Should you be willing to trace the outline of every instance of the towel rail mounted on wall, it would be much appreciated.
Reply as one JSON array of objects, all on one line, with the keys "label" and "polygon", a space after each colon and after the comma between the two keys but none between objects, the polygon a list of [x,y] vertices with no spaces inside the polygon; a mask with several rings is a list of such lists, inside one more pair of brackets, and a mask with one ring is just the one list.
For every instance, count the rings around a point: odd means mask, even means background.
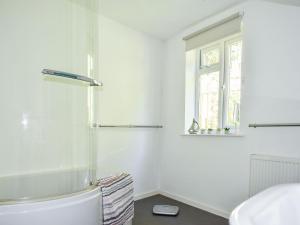
[{"label": "towel rail mounted on wall", "polygon": [[94,124],[93,128],[163,128],[163,126],[161,125],[106,125],[98,124]]},{"label": "towel rail mounted on wall", "polygon": [[103,84],[102,83],[95,80],[91,78],[84,76],[76,74],[60,71],[48,69],[44,69],[43,68],[42,73],[46,75],[62,77],[76,80],[85,81],[83,82],[88,82],[90,86],[103,86]]},{"label": "towel rail mounted on wall", "polygon": [[253,128],[266,127],[300,127],[300,123],[275,123],[263,124],[259,124],[253,123],[255,124],[249,124],[249,128]]}]

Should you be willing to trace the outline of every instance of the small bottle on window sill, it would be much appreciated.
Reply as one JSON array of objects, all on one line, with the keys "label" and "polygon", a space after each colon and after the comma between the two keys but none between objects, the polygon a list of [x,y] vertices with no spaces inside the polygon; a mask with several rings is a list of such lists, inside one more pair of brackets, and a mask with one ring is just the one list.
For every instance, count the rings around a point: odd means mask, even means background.
[{"label": "small bottle on window sill", "polygon": [[191,134],[197,134],[198,133],[200,128],[198,123],[194,118],[191,126],[188,131],[190,135]]}]

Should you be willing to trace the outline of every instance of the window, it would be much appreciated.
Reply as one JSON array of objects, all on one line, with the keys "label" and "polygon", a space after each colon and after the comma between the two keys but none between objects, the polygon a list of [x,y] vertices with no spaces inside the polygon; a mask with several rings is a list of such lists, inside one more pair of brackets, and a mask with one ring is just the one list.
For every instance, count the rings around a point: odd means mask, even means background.
[{"label": "window", "polygon": [[228,127],[235,129],[239,128],[240,116],[241,72],[242,45],[242,41],[240,37],[236,37],[232,39],[224,39],[213,45],[197,49],[196,65],[195,92],[195,117],[202,129],[214,129]]},{"label": "window", "polygon": [[225,120],[223,124],[228,127],[235,128],[239,128],[240,122],[240,110],[241,88],[241,75],[242,53],[242,41],[239,37],[239,39],[233,40],[226,42],[225,49],[225,61],[226,63],[225,68],[226,70],[225,74],[227,82],[226,81],[225,87],[227,87],[226,91],[225,106]]},{"label": "window", "polygon": [[189,127],[193,118],[197,120],[201,129],[215,129],[229,128],[236,131],[240,128],[241,85],[242,45],[243,47],[241,32],[241,17],[237,14],[217,24],[205,29],[192,36],[186,38],[186,105],[186,130]]}]

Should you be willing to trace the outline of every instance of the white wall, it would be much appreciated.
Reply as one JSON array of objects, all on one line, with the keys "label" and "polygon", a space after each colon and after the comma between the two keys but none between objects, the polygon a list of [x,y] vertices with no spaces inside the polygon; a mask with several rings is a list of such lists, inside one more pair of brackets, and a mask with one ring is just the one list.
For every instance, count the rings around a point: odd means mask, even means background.
[{"label": "white wall", "polygon": [[[24,2],[12,0],[0,2],[0,26],[3,32],[0,38],[1,47],[0,56],[1,71],[0,96],[2,107],[0,115],[0,157],[0,176],[17,175],[48,170],[69,169],[81,167],[89,168],[89,161],[93,156],[89,150],[88,103],[88,87],[65,79],[52,80],[44,78],[41,72],[44,67],[86,75],[88,68],[88,57],[95,31],[90,20],[92,16],[87,13],[82,6],[89,5],[92,1],[69,1],[54,0],[48,1],[31,0]],[[99,21],[99,47],[100,79],[104,84],[104,88],[93,88],[97,96],[95,99],[97,108],[94,115],[98,123],[109,124],[161,124],[160,108],[162,67],[164,48],[164,43],[161,41],[100,16]],[[159,129],[96,129],[98,157],[98,177],[121,172],[130,172],[134,177],[136,195],[141,194],[158,189],[159,165],[157,161],[159,148]]]},{"label": "white wall", "polygon": [[68,0],[41,1],[37,0],[23,1],[0,1],[0,25],[2,32],[0,39],[1,46],[0,57],[1,74],[0,95],[1,108],[0,117],[0,176],[17,175],[48,170],[67,169],[89,166],[89,136],[88,127],[87,86],[77,82],[71,82],[64,79],[53,79],[45,78],[41,72],[45,68],[72,72],[82,74],[87,74],[87,65],[86,60],[88,52],[87,29],[89,22],[87,18],[88,11]]},{"label": "white wall", "polygon": [[[195,204],[207,206],[216,209],[220,214],[227,215],[237,205],[248,197],[249,165],[249,153],[259,153],[295,157],[300,157],[299,140],[300,128],[271,128],[251,129],[247,127],[249,123],[286,122],[299,122],[300,108],[300,93],[299,89],[300,77],[299,59],[300,43],[300,30],[300,8],[270,3],[256,2],[249,2],[210,18],[188,29],[168,40],[166,48],[166,61],[163,85],[162,117],[165,128],[162,133],[161,172],[161,190],[165,192],[187,199],[193,200]],[[184,43],[181,38],[235,12],[245,10],[244,23],[244,75],[241,112],[241,127],[244,137],[215,137],[183,136],[184,131],[185,65]]]},{"label": "white wall", "polygon": [[87,57],[91,55],[90,46],[94,40],[91,29],[96,26],[92,17],[96,15],[86,8],[95,0],[81,1],[81,5],[69,0],[53,0],[49,1],[31,0],[25,1],[11,0],[7,1],[0,1],[0,26],[1,30],[0,41],[0,79],[0,106],[0,199],[35,198],[70,193],[82,190],[89,185],[90,149],[88,94],[89,85],[68,79],[46,77],[41,73],[42,69],[52,69],[82,74],[88,74],[88,68]]},{"label": "white wall", "polygon": [[[161,123],[160,108],[162,67],[164,48],[164,43],[161,41],[122,25],[104,17],[100,16],[99,20],[100,22],[100,80],[104,83],[104,87],[98,94],[98,102],[97,117],[98,123],[105,124],[144,124],[149,125]],[[159,142],[160,130],[154,129],[98,128],[97,132],[98,168],[98,177],[109,175],[120,172],[128,172],[133,175],[135,182],[135,194],[139,195],[156,190],[158,189],[159,167],[158,160]]]}]

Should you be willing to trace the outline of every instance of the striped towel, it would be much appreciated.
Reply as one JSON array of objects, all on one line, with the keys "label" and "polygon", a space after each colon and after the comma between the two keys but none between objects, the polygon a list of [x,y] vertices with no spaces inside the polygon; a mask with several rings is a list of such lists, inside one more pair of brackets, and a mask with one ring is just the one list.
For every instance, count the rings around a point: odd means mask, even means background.
[{"label": "striped towel", "polygon": [[134,213],[133,187],[133,181],[132,177],[128,174],[123,173],[116,176],[112,176],[100,179],[100,185],[102,192],[103,216],[103,225],[123,225],[133,219]]}]

